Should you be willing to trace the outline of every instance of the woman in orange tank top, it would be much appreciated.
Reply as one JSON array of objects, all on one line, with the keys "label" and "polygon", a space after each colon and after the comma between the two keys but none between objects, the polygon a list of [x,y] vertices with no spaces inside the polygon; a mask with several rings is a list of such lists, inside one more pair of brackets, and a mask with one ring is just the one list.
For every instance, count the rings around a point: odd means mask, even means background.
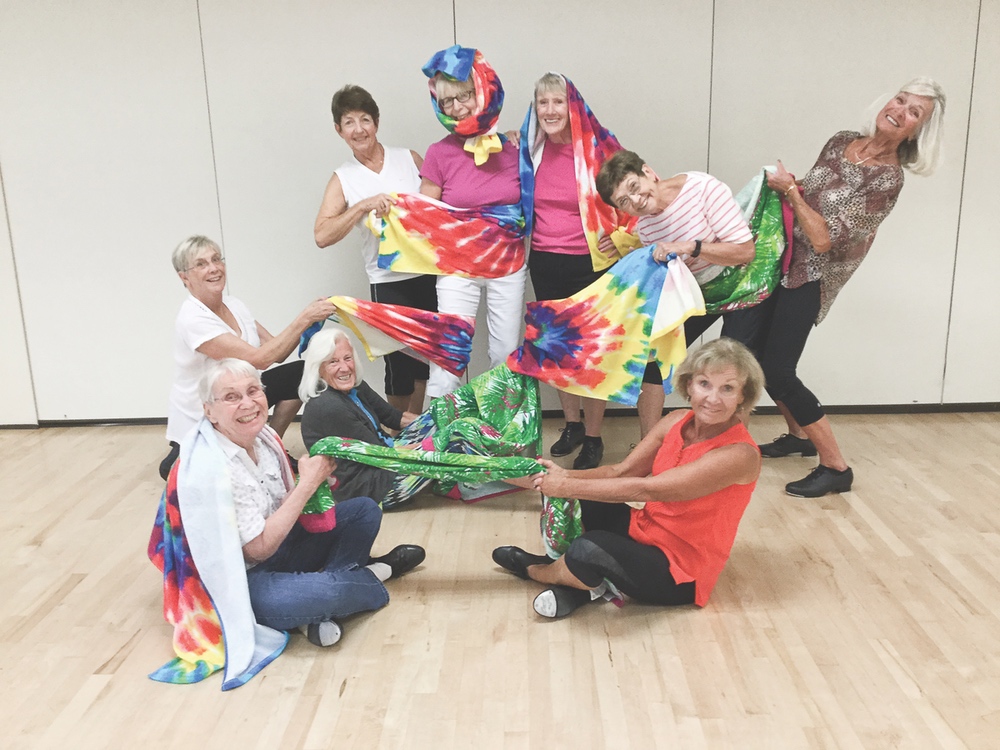
[{"label": "woman in orange tank top", "polygon": [[[760,472],[761,455],[743,423],[759,398],[764,384],[762,370],[748,349],[731,339],[721,338],[694,351],[677,371],[675,387],[691,404],[691,409],[674,411],[663,418],[622,463],[574,472],[543,460],[547,471],[530,479],[530,485],[551,497],[572,497],[582,499],[584,534],[572,543],[563,557],[555,560],[510,546],[494,549],[493,561],[516,575],[549,585],[534,600],[535,611],[544,616],[561,617],[603,593],[607,583],[640,602],[665,605],[692,604],[704,606],[730,553],[740,519],[750,499]],[[624,503],[645,503],[639,510]]]}]

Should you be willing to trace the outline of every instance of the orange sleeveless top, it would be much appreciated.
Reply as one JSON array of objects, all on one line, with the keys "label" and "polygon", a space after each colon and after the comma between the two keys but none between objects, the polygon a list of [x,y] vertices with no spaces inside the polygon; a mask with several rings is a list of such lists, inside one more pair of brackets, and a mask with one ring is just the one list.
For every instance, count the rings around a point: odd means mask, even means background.
[{"label": "orange sleeveless top", "polygon": [[[673,502],[648,502],[642,510],[632,509],[629,530],[630,537],[640,543],[655,546],[664,552],[669,561],[673,578],[678,583],[695,581],[695,603],[700,607],[705,605],[729,556],[740,521],[756,485],[756,479],[747,485],[734,484],[708,495],[690,500]],[[713,449],[731,444],[746,443],[756,448],[756,444],[741,422],[714,438],[683,447],[682,429],[694,416],[690,411],[668,433],[654,460],[652,474],[656,475],[675,467],[693,462]]]}]

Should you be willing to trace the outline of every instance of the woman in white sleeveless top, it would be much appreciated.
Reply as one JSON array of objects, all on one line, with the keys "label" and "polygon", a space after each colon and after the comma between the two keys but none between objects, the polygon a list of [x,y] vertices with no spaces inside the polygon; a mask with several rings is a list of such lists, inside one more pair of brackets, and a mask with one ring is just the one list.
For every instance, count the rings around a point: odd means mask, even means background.
[{"label": "woman in white sleeveless top", "polygon": [[[332,99],[332,112],[336,131],[352,150],[352,157],[336,170],[328,183],[314,228],[315,240],[319,247],[326,248],[344,239],[356,225],[362,230],[362,250],[373,301],[431,310],[437,310],[435,277],[380,269],[377,265],[378,240],[362,223],[371,210],[381,216],[391,205],[390,193],[419,193],[421,156],[412,150],[382,146],[377,139],[379,109],[372,96],[360,86],[348,85],[338,91]],[[390,404],[401,411],[422,412],[429,367],[399,351],[385,356],[385,393]]]}]

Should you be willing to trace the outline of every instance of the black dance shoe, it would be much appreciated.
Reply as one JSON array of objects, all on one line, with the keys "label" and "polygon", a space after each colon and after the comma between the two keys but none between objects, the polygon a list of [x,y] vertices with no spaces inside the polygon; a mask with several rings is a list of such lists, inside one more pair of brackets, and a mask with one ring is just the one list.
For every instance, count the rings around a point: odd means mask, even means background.
[{"label": "black dance shoe", "polygon": [[526,569],[531,565],[547,565],[554,561],[547,556],[531,554],[516,546],[501,546],[493,550],[492,558],[495,563],[506,570],[525,580],[530,579]]},{"label": "black dance shoe", "polygon": [[580,470],[596,468],[600,463],[603,457],[604,449],[603,442],[600,437],[595,437],[585,436],[583,442],[583,446],[579,454],[574,461],[573,466],[574,470]]},{"label": "black dance shoe", "polygon": [[424,561],[426,554],[424,548],[417,545],[399,545],[383,556],[369,558],[369,563],[382,563],[388,565],[392,571],[392,579],[408,572]]},{"label": "black dance shoe", "polygon": [[817,456],[817,450],[811,440],[797,437],[790,434],[784,434],[767,444],[757,445],[763,457],[770,458],[778,458],[798,454],[804,457]]},{"label": "black dance shoe", "polygon": [[591,601],[591,591],[556,585],[544,590],[535,597],[533,607],[536,613],[544,617],[557,618],[567,616],[581,606]]},{"label": "black dance shoe", "polygon": [[840,493],[850,491],[853,483],[853,470],[849,467],[843,471],[838,471],[820,464],[811,473],[801,480],[787,484],[785,488],[787,494],[795,497],[810,498],[818,498],[830,493]]},{"label": "black dance shoe", "polygon": [[565,427],[561,429],[561,437],[550,447],[550,455],[554,457],[562,457],[570,454],[583,443],[585,435],[585,428],[582,422],[567,422]]}]

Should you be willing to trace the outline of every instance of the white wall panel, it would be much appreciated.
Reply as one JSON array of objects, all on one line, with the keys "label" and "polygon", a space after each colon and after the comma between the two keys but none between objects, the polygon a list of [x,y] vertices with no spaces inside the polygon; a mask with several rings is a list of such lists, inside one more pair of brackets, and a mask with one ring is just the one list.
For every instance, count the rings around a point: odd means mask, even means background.
[{"label": "white wall panel", "polygon": [[896,209],[881,228],[870,255],[811,338],[799,373],[826,404],[938,403],[941,399],[952,263],[955,253],[966,117],[971,82],[978,1],[970,0],[946,4],[897,0],[876,4],[854,0],[804,6],[790,0],[750,3],[720,0],[716,3],[711,150],[711,171],[737,189],[762,165],[781,158],[790,170],[800,175],[809,169],[827,138],[838,130],[855,128],[864,121],[863,110],[882,93],[890,94],[915,75],[930,75],[941,82],[949,96],[944,165],[931,179],[909,175]]},{"label": "white wall panel", "polygon": [[18,292],[15,266],[9,236],[5,205],[0,201],[0,351],[3,355],[0,359],[0,380],[4,388],[4,397],[0,403],[0,425],[28,425],[37,423],[30,369]]},{"label": "white wall panel", "polygon": [[0,109],[3,113],[0,141],[13,245],[18,268],[28,340],[31,351],[39,420],[163,416],[172,375],[171,348],[172,322],[183,295],[169,264],[169,252],[189,232],[219,233],[195,0],[134,4],[109,0],[80,0],[76,2],[5,3],[0,31]]},{"label": "white wall panel", "polygon": [[[201,8],[223,227],[230,274],[230,292],[248,304],[260,321],[273,332],[288,324],[310,299],[338,293],[369,299],[368,283],[361,260],[359,230],[333,247],[320,251],[313,241],[313,226],[324,189],[335,168],[350,156],[350,150],[334,130],[329,104],[334,91],[351,82],[370,90],[380,109],[379,139],[385,145],[411,148],[422,154],[441,129],[431,111],[425,75],[419,70],[432,51],[451,44],[453,27],[450,0],[411,3],[379,1],[355,4],[300,2],[254,4],[203,0]],[[381,361],[367,369],[366,378],[381,392]]]},{"label": "white wall panel", "polygon": [[997,140],[1000,106],[1000,0],[983,0],[982,8],[964,185],[952,314],[949,332],[944,402],[1000,402],[1000,327],[997,323],[997,280],[1000,276],[1000,240],[996,231],[997,209],[1000,204],[1000,151]]}]

